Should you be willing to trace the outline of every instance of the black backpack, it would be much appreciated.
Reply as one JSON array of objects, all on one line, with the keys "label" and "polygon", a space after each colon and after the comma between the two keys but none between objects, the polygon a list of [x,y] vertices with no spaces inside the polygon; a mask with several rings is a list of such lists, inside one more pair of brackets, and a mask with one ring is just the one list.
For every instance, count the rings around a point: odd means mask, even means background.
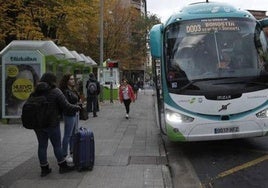
[{"label": "black backpack", "polygon": [[96,82],[89,82],[87,86],[88,93],[92,95],[97,94],[97,86]]},{"label": "black backpack", "polygon": [[47,100],[47,94],[43,94],[45,95],[34,96],[36,95],[31,95],[27,100],[23,106],[22,109],[22,114],[21,116],[22,124],[25,128],[30,129],[41,129],[47,127],[52,123],[55,122],[56,117],[57,119],[57,114],[55,114],[55,105]]}]

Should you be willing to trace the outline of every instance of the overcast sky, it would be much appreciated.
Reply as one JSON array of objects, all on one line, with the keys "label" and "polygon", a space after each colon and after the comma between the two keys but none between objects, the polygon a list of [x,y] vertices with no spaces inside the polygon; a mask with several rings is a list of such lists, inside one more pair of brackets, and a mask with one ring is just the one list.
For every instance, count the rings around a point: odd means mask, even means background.
[{"label": "overcast sky", "polygon": [[[173,13],[177,10],[179,10],[183,7],[191,3],[204,1],[205,2],[207,0],[147,0],[147,11],[160,17],[162,22],[163,22]],[[235,6],[239,8],[245,9],[256,10],[260,10],[267,11],[268,13],[268,0],[212,0],[214,1],[225,2]]]}]

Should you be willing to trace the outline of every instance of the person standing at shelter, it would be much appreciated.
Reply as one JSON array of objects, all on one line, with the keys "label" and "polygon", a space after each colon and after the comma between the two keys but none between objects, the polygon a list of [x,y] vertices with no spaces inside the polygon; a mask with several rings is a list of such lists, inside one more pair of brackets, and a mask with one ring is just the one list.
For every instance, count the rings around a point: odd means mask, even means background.
[{"label": "person standing at shelter", "polygon": [[51,173],[51,168],[49,168],[49,164],[47,158],[48,139],[52,144],[55,156],[57,160],[59,167],[59,173],[65,173],[74,170],[74,167],[68,166],[62,152],[61,143],[60,119],[60,115],[62,112],[75,113],[81,109],[78,105],[73,105],[68,102],[60,89],[56,87],[56,76],[52,73],[44,73],[36,87],[35,90],[31,95],[36,96],[45,95],[49,103],[53,104],[53,110],[50,115],[55,117],[54,121],[49,124],[48,126],[41,129],[34,129],[37,137],[38,143],[38,156],[40,164],[41,170],[41,178]]},{"label": "person standing at shelter", "polygon": [[130,84],[128,84],[126,79],[123,79],[121,84],[119,88],[119,99],[122,104],[123,102],[125,107],[126,113],[126,119],[130,118],[129,117],[130,106],[131,102],[134,102],[135,100],[135,95],[133,90]]},{"label": "person standing at shelter", "polygon": [[88,113],[93,112],[93,117],[97,117],[98,105],[98,96],[100,92],[100,85],[98,81],[96,79],[93,73],[90,73],[89,75],[89,79],[86,84],[87,94],[87,111],[90,112]]},{"label": "person standing at shelter", "polygon": [[[64,136],[62,142],[62,148],[63,154],[66,159],[67,162],[73,162],[71,155],[72,155],[73,151],[72,145],[71,142],[71,138],[75,133],[75,129],[78,129],[79,117],[79,112],[64,112],[63,114],[64,128]],[[59,84],[59,87],[65,96],[69,103],[76,105],[79,105],[80,99],[79,95],[76,89],[76,86],[74,76],[70,73],[66,73],[62,78]],[[69,156],[68,153],[68,147],[69,149]]]}]

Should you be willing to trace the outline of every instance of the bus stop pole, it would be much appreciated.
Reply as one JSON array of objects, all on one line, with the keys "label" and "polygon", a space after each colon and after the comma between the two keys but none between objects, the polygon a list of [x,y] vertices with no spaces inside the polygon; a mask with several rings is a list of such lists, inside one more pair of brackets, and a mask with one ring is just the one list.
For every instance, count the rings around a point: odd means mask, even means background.
[{"label": "bus stop pole", "polygon": [[[110,83],[110,103],[113,103],[113,80],[111,80]],[[110,68],[110,76],[113,77],[113,68]]]}]

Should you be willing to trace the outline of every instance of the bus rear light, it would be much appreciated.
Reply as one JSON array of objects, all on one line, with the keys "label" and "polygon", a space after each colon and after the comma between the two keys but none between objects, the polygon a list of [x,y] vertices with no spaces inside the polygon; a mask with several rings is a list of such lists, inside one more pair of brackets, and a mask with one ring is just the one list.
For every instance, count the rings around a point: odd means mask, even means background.
[{"label": "bus rear light", "polygon": [[166,120],[170,122],[177,123],[189,123],[193,121],[195,119],[193,118],[188,116],[175,112],[166,109]]},{"label": "bus rear light", "polygon": [[263,110],[255,115],[258,117],[259,118],[267,118],[268,116],[268,109],[264,109],[266,110]]}]

